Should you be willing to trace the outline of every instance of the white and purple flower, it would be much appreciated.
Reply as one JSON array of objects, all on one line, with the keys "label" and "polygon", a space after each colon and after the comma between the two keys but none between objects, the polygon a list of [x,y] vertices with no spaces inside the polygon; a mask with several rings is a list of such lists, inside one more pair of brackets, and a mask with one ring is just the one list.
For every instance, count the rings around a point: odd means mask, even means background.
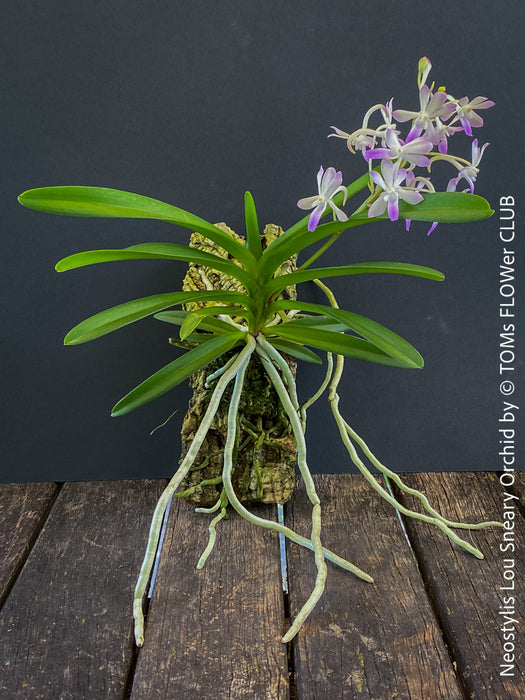
[{"label": "white and purple flower", "polygon": [[377,217],[382,215],[386,210],[391,221],[396,221],[399,217],[399,198],[409,204],[415,205],[423,201],[423,197],[421,193],[414,188],[403,187],[402,183],[406,181],[408,173],[406,169],[400,168],[390,160],[386,159],[381,162],[381,174],[373,170],[370,174],[373,181],[382,192],[379,197],[372,204],[368,213],[368,217]]},{"label": "white and purple flower", "polygon": [[339,221],[345,221],[349,218],[340,208],[336,206],[332,200],[335,195],[339,192],[344,192],[344,197],[343,204],[346,203],[347,195],[347,190],[342,184],[342,172],[330,167],[325,171],[321,165],[317,175],[318,189],[318,194],[313,196],[301,199],[297,203],[298,207],[305,210],[312,209],[314,210],[310,216],[308,226],[308,231],[314,231],[326,209],[327,205],[331,208],[334,214]]},{"label": "white and purple flower", "polygon": [[470,101],[468,97],[461,98],[457,101],[456,110],[457,117],[459,120],[465,132],[468,136],[472,136],[472,127],[479,127],[483,126],[483,120],[481,116],[477,114],[475,110],[480,110],[487,109],[495,105],[495,103],[485,97],[479,96]]},{"label": "white and purple flower", "polygon": [[396,110],[392,113],[395,119],[402,122],[414,120],[412,128],[407,139],[420,136],[423,131],[431,128],[434,120],[438,118],[444,121],[448,120],[456,111],[456,106],[453,102],[448,102],[448,95],[443,91],[438,91],[433,94],[428,86],[422,85],[420,92],[420,108],[419,112],[404,110]]},{"label": "white and purple flower", "polygon": [[456,178],[452,178],[449,182],[447,188],[447,192],[455,191],[460,180],[465,179],[469,185],[469,188],[465,189],[464,192],[474,193],[474,186],[479,170],[478,166],[485,150],[490,143],[485,143],[480,150],[478,144],[478,140],[474,139],[472,143],[472,162],[468,165],[460,169]]},{"label": "white and purple flower", "polygon": [[431,164],[427,155],[432,149],[432,143],[428,138],[420,137],[409,139],[405,142],[401,141],[393,129],[390,129],[386,132],[385,141],[387,148],[380,148],[368,150],[365,157],[367,161],[371,159],[398,159],[402,161],[406,161],[412,165],[426,167]]}]

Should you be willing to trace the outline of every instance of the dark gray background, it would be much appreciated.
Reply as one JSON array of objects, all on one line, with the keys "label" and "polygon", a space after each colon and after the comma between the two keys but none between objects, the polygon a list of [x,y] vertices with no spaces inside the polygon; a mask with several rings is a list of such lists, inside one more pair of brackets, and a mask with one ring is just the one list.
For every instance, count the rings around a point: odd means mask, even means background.
[{"label": "dark gray background", "polygon": [[[476,136],[489,143],[476,189],[496,206],[499,196],[523,192],[523,5],[519,2],[438,3],[315,1],[220,2],[48,0],[44,2],[3,0],[1,9],[2,185],[3,222],[2,421],[3,432],[1,481],[158,477],[171,475],[178,461],[181,414],[150,438],[149,431],[176,409],[185,410],[190,392],[182,387],[127,417],[111,420],[108,410],[125,392],[175,357],[165,325],[149,319],[85,346],[63,348],[62,335],[80,320],[104,308],[136,297],[179,289],[185,266],[171,263],[114,263],[58,275],[53,271],[56,260],[80,250],[162,240],[187,241],[187,232],[159,222],[60,218],[28,211],[17,205],[16,195],[31,187],[62,184],[107,186],[150,195],[242,230],[244,189],[253,191],[261,221],[290,226],[300,215],[296,199],[315,193],[315,175],[321,163],[343,169],[346,184],[363,173],[363,160],[347,152],[343,141],[325,138],[332,124],[349,131],[357,128],[367,107],[395,96],[395,106],[417,110],[417,59],[426,54],[433,62],[432,78],[458,97],[484,95],[497,101]],[[409,372],[348,360],[341,392],[343,412],[385,463],[400,471],[493,469],[499,467],[497,421],[501,403],[498,369],[498,283],[500,250],[497,218],[463,226],[441,226],[428,238],[426,225],[383,224],[349,231],[323,259],[325,265],[371,260],[396,260],[438,267],[447,275],[444,283],[394,276],[363,276],[332,282],[342,306],[380,321],[410,340],[426,358],[425,370]],[[317,472],[339,472],[350,468],[325,401],[311,409],[308,432],[311,468]],[[320,383],[324,371],[304,365],[298,370],[303,399]],[[456,146],[468,157],[470,140],[458,136]],[[322,300],[317,291],[303,287],[302,298]],[[442,164],[443,179],[453,176]]]}]

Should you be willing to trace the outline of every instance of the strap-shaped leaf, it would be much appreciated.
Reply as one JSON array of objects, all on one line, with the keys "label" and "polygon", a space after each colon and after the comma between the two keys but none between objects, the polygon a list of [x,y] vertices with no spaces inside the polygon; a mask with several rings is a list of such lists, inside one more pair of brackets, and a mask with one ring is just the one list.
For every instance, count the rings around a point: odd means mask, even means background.
[{"label": "strap-shaped leaf", "polygon": [[307,281],[332,277],[366,273],[389,273],[416,276],[439,281],[444,279],[443,273],[431,268],[407,263],[387,262],[365,262],[344,266],[330,267],[304,270],[282,275],[270,281],[263,289],[263,295],[267,298],[280,292],[288,286],[297,284]]},{"label": "strap-shaped leaf", "polygon": [[[423,201],[416,205],[409,205],[404,202],[400,201],[399,206],[399,218],[417,221],[448,223],[462,223],[481,220],[489,217],[494,213],[487,201],[479,196],[468,193],[442,192],[442,193],[425,193]],[[293,227],[271,244],[264,252],[260,260],[262,278],[267,281],[285,260],[311,245],[329,236],[355,226],[388,219],[387,212],[380,217],[368,218],[366,210],[352,216],[345,222],[333,222],[320,225],[313,232],[297,230],[290,236]]]},{"label": "strap-shaped leaf", "polygon": [[249,251],[253,254],[256,259],[260,258],[262,254],[262,246],[258,221],[254,200],[250,192],[248,190],[245,194],[245,220],[247,239],[247,246]]},{"label": "strap-shaped leaf", "polygon": [[[199,325],[201,330],[217,333],[232,333],[232,325],[225,321],[213,317],[203,319]],[[161,321],[180,326],[190,314],[190,312],[176,310],[172,310],[155,314],[154,318]]]},{"label": "strap-shaped leaf", "polygon": [[[439,192],[435,193],[425,193],[424,201],[416,205],[410,205],[403,201],[399,201],[399,218],[417,221],[448,223],[464,223],[482,220],[490,217],[494,212],[487,201],[480,196],[468,193],[454,192]],[[380,218],[387,219],[389,215],[385,212]]]},{"label": "strap-shaped leaf", "polygon": [[[190,313],[181,325],[180,332],[180,336],[181,340],[185,340],[194,330],[200,327],[205,317],[210,316],[217,316],[221,314],[228,316],[241,316],[253,321],[253,315],[245,309],[241,309],[216,305],[209,306],[196,309]],[[230,323],[230,333],[236,328]]]},{"label": "strap-shaped leaf", "polygon": [[[375,345],[388,355],[406,367],[419,368],[423,367],[423,359],[417,350],[409,343],[391,330],[372,320],[360,315],[351,312],[322,305],[290,300],[275,301],[270,307],[270,311],[292,308],[320,314],[334,318],[338,322],[345,324],[347,328],[357,333]],[[281,325],[285,327],[294,323],[292,321]]]},{"label": "strap-shaped leaf", "polygon": [[193,263],[205,266],[225,273],[238,280],[247,288],[254,289],[253,277],[239,266],[218,256],[201,251],[182,245],[170,243],[144,243],[121,249],[107,249],[86,251],[74,254],[60,260],[55,267],[58,272],[62,272],[99,263],[127,260],[160,259]]},{"label": "strap-shaped leaf", "polygon": [[172,205],[145,196],[109,188],[72,186],[38,188],[29,190],[20,195],[19,202],[28,208],[49,213],[71,216],[93,217],[144,218],[160,220],[185,227],[202,234],[220,246],[243,264],[245,268],[253,274],[256,274],[256,261],[253,255],[241,244],[212,224],[198,216]]},{"label": "strap-shaped leaf", "polygon": [[78,324],[65,336],[64,345],[78,345],[97,338],[177,304],[200,301],[213,301],[242,304],[248,298],[239,293],[215,291],[200,291],[196,292],[178,292],[155,295],[129,301],[102,311]]},{"label": "strap-shaped leaf", "polygon": [[284,338],[329,352],[390,366],[407,368],[406,364],[395,359],[383,352],[375,345],[366,340],[341,333],[337,333],[300,326],[292,322],[281,324],[267,329],[266,334],[276,334]]},{"label": "strap-shaped leaf", "polygon": [[313,231],[304,231],[286,239],[282,235],[270,244],[263,253],[259,262],[261,270],[261,278],[265,281],[269,281],[281,264],[304,249],[336,233],[344,231],[350,228],[374,222],[380,220],[376,218],[371,219],[351,218],[347,221],[341,222],[337,221],[320,225]]},{"label": "strap-shaped leaf", "polygon": [[126,414],[164,394],[175,387],[190,376],[210,363],[241,342],[246,334],[239,332],[231,334],[218,336],[187,352],[183,355],[167,365],[147,379],[121,399],[114,407],[111,412],[112,417]]},{"label": "strap-shaped leaf", "polygon": [[322,364],[321,358],[309,348],[295,342],[281,338],[268,338],[269,341],[273,347],[280,351],[298,359],[315,364]]},{"label": "strap-shaped leaf", "polygon": [[318,328],[322,330],[329,330],[335,332],[344,332],[348,330],[347,326],[334,320],[333,318],[318,315],[314,316],[293,317],[294,325],[303,325],[313,329]]}]

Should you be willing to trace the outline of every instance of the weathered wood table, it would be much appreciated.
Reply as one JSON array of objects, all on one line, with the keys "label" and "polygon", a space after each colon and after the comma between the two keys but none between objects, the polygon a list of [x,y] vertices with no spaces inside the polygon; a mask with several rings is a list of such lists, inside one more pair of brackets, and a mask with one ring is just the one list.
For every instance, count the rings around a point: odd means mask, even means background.
[{"label": "weathered wood table", "polygon": [[[288,545],[288,594],[283,593],[278,535],[243,522],[234,514],[219,525],[215,549],[202,571],[194,567],[207,541],[208,517],[177,501],[172,505],[153,594],[147,611],[146,644],[137,654],[132,639],[131,597],[155,503],[165,483],[160,481],[97,482],[0,486],[0,660],[0,699],[78,700],[183,698],[318,699],[504,700],[525,697],[525,624],[524,567],[525,519],[515,496],[525,493],[523,473],[512,487],[502,488],[496,473],[439,474],[405,475],[409,484],[423,489],[434,503],[453,520],[501,519],[505,504],[514,511],[513,529],[506,530],[517,551],[500,551],[505,532],[499,528],[467,534],[487,557],[481,562],[455,546],[440,532],[423,523],[406,523],[406,536],[394,511],[374,495],[359,476],[318,476],[316,481],[324,507],[323,528],[325,545],[351,560],[373,576],[376,584],[367,584],[330,564],[327,591],[294,642],[286,647],[279,639],[311,590],[315,576],[313,554],[295,545]],[[293,501],[285,507],[285,518],[296,531],[308,534],[310,508],[301,487]],[[257,513],[275,518],[275,508],[261,506]],[[513,655],[507,676],[500,673]]]}]

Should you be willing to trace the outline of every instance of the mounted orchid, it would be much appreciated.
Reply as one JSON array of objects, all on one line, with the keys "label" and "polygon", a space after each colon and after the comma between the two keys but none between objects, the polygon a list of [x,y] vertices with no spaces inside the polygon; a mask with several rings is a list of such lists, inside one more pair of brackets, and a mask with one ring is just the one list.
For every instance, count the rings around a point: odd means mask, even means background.
[{"label": "mounted orchid", "polygon": [[[349,134],[335,127],[333,136],[345,139],[351,153],[361,152],[367,171],[347,188],[342,185],[342,173],[322,166],[317,174],[318,194],[299,200],[298,207],[312,212],[285,232],[271,224],[261,233],[252,194],[245,194],[246,238],[237,235],[223,224],[213,224],[182,209],[150,198],[113,189],[86,187],[54,187],[29,190],[20,196],[20,202],[31,209],[65,215],[156,219],[194,231],[189,245],[172,242],[148,242],[124,248],[88,251],[69,256],[55,266],[59,272],[103,262],[144,259],[189,262],[183,291],[169,292],[119,304],[81,322],[66,335],[65,345],[74,345],[93,340],[148,316],[180,328],[179,337],[169,341],[187,351],[135,387],[114,406],[112,415],[121,416],[159,397],[191,376],[195,395],[182,431],[187,440],[179,468],[162,495],[154,513],[147,548],[135,592],[134,607],[136,645],[144,644],[143,598],[152,568],[169,499],[180,496],[199,504],[198,512],[215,513],[209,525],[209,541],[196,567],[201,569],[214,547],[217,524],[226,516],[228,504],[249,522],[276,531],[314,552],[317,574],[314,590],[282,640],[287,643],[294,637],[324,591],[328,559],[369,583],[372,577],[323,546],[321,535],[321,506],[307,462],[305,432],[307,409],[326,391],[338,430],[354,464],[373,488],[400,513],[433,524],[459,546],[482,559],[482,552],[455,533],[455,529],[476,529],[499,523],[465,524],[448,520],[434,509],[422,493],[406,486],[399,476],[382,464],[341,415],[337,391],[346,357],[402,368],[421,368],[424,360],[415,348],[393,331],[359,314],[340,309],[333,293],[321,280],[332,277],[368,273],[411,275],[441,281],[444,275],[431,268],[400,262],[370,262],[315,268],[310,266],[346,231],[356,226],[396,220],[453,223],[481,220],[493,213],[485,199],[472,194],[484,148],[472,141],[472,161],[448,154],[448,140],[461,132],[468,136],[484,122],[478,112],[494,104],[484,97],[455,99],[443,90],[426,85],[431,65],[426,57],[419,62],[419,111],[393,110],[393,99],[367,110],[361,128]],[[302,536],[281,523],[252,514],[245,505],[248,500],[282,503],[290,497],[295,457],[312,505],[311,534]],[[326,354],[326,372],[320,388],[308,401],[299,402],[294,372],[294,360],[322,364],[319,351]],[[418,498],[422,512],[405,507],[375,479],[365,461],[404,491]],[[429,175],[433,164],[442,159],[457,169],[445,192],[436,192]],[[326,294],[326,305],[297,301],[296,286],[312,280]],[[350,215],[340,208],[359,193],[369,193]],[[322,245],[297,268],[296,257],[318,242]],[[409,133],[403,137],[396,124],[409,122]],[[455,191],[462,178],[469,185],[466,192]],[[334,221],[321,224],[321,218],[331,211]],[[371,117],[378,114],[383,122],[372,128]],[[246,472],[240,469],[243,455],[248,455]],[[292,460],[292,475],[284,468]],[[426,167],[425,176],[415,171]]]}]

